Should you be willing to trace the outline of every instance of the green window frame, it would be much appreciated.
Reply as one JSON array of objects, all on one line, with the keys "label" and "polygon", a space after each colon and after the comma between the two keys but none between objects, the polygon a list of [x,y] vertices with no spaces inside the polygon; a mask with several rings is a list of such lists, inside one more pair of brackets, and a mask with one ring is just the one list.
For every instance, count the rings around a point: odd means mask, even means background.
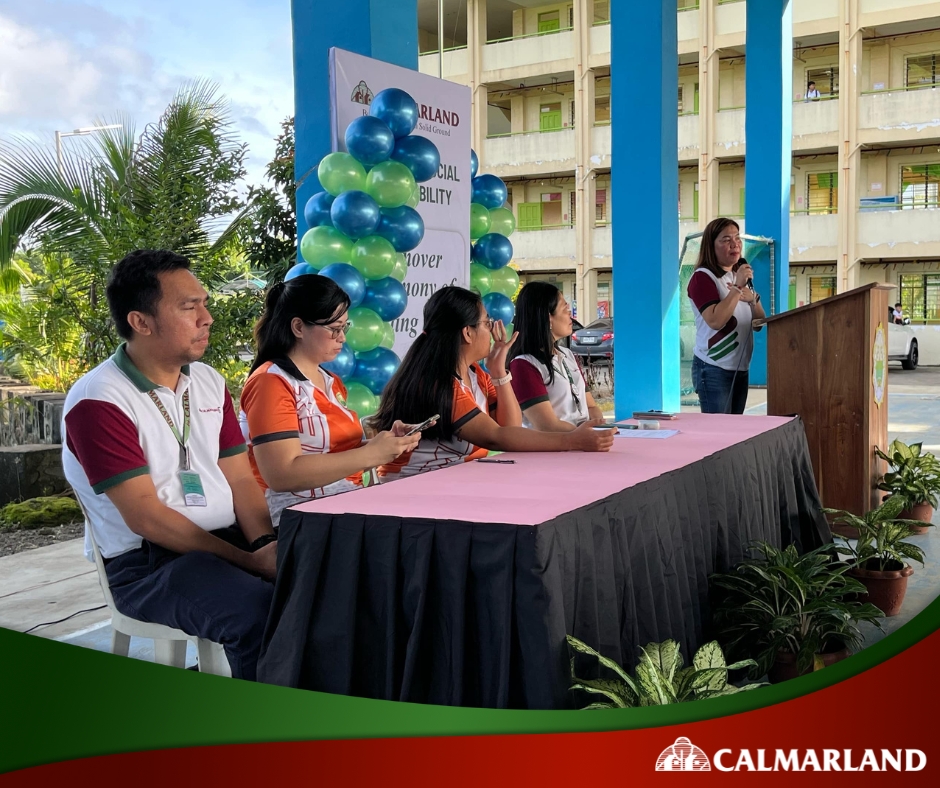
[{"label": "green window frame", "polygon": [[900,274],[899,279],[900,299],[905,316],[910,317],[911,321],[928,324],[935,324],[940,323],[940,273],[928,273],[926,274]]},{"label": "green window frame", "polygon": [[901,209],[919,209],[938,206],[940,202],[940,163],[916,165],[902,165],[900,171],[901,193]]},{"label": "green window frame", "polygon": [[807,196],[806,203],[808,215],[826,215],[838,213],[838,172],[829,172],[827,173],[811,173],[807,175]]}]

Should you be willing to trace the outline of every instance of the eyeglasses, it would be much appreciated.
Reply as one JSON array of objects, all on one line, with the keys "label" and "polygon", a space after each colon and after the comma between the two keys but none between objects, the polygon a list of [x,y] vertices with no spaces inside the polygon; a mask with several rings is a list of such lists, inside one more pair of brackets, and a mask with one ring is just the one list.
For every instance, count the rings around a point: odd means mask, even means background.
[{"label": "eyeglasses", "polygon": [[315,323],[313,324],[322,327],[330,332],[333,339],[338,339],[341,334],[345,336],[349,331],[352,323],[348,321],[341,326],[332,326],[320,323]]},{"label": "eyeglasses", "polygon": [[476,324],[477,326],[484,325],[488,331],[491,331],[495,323],[494,319],[488,318],[488,319],[481,321]]},{"label": "eyeglasses", "polygon": [[733,243],[738,244],[742,242],[740,236],[723,236],[719,238],[718,237],[717,242],[723,245],[729,245]]}]

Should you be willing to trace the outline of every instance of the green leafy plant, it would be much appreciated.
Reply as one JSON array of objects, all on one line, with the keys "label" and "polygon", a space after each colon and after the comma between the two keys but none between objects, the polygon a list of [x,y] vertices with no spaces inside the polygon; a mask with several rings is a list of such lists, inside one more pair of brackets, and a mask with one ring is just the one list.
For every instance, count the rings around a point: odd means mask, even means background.
[{"label": "green leafy plant", "polygon": [[801,555],[793,545],[780,549],[764,541],[753,545],[758,555],[740,562],[729,572],[713,575],[711,581],[714,598],[714,618],[719,640],[730,655],[746,654],[754,658],[756,665],[750,672],[753,678],[769,671],[781,652],[795,654],[798,671],[803,672],[811,666],[818,667],[817,655],[847,647],[855,650],[862,643],[858,622],[870,621],[880,628],[881,611],[873,605],[855,601],[856,594],[865,593],[865,586],[847,574],[851,564],[839,562],[832,546],[827,545]]},{"label": "green leafy plant", "polygon": [[[567,640],[570,650],[574,652],[570,662],[573,683],[570,689],[583,691],[598,698],[584,709],[617,708],[663,705],[723,696],[754,689],[762,684],[754,684],[738,687],[728,682],[728,671],[753,666],[753,660],[744,660],[727,666],[721,647],[715,642],[706,643],[694,654],[692,666],[684,667],[678,643],[670,639],[662,643],[651,643],[640,649],[640,658],[633,677],[614,661],[605,657],[580,640],[569,635]],[[595,660],[598,666],[607,669],[614,677],[593,679],[579,678],[576,674],[575,655],[584,655]]]},{"label": "green leafy plant", "polygon": [[876,448],[876,454],[891,467],[877,488],[903,498],[908,506],[924,503],[929,503],[933,508],[937,508],[940,494],[940,461],[933,453],[923,451],[922,443],[906,444],[899,440],[895,440],[890,444],[887,454]]},{"label": "green leafy plant", "polygon": [[55,526],[84,520],[80,506],[73,498],[62,496],[45,496],[8,504],[0,508],[0,528],[17,529],[35,529],[46,526]]},{"label": "green leafy plant", "polygon": [[902,568],[907,560],[912,560],[924,565],[925,552],[918,546],[904,540],[913,535],[917,526],[924,525],[916,520],[899,519],[898,515],[907,504],[901,496],[892,496],[862,517],[844,510],[824,509],[827,514],[835,515],[834,522],[845,524],[858,530],[858,538],[853,542],[840,536],[839,553],[848,556],[852,565],[864,569],[882,571]]}]

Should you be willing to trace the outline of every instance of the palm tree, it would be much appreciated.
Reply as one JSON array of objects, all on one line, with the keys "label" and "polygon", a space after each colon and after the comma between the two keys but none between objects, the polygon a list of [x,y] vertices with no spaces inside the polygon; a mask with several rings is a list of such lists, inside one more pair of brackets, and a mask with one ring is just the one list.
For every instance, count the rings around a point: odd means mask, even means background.
[{"label": "palm tree", "polygon": [[129,118],[115,118],[122,128],[106,130],[72,151],[63,151],[61,170],[51,148],[22,137],[0,142],[0,272],[10,267],[16,255],[32,271],[28,283],[35,297],[49,297],[50,283],[55,280],[52,291],[83,336],[81,366],[86,369],[106,357],[118,342],[99,294],[114,263],[136,248],[165,248],[191,258],[196,272],[208,286],[217,283],[227,271],[231,244],[248,211],[237,191],[247,147],[233,133],[226,103],[213,83],[199,81],[183,85],[157,123],[148,125],[138,138]]}]

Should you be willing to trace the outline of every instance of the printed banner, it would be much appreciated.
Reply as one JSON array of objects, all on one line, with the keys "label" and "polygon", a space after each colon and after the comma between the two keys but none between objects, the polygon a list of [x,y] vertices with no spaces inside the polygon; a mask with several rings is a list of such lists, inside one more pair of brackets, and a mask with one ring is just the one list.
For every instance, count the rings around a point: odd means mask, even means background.
[{"label": "printed banner", "polygon": [[332,150],[345,150],[344,131],[355,118],[368,114],[371,101],[379,91],[393,87],[409,92],[419,106],[420,119],[413,133],[433,140],[440,153],[441,163],[437,176],[419,185],[421,198],[417,209],[425,224],[425,237],[416,249],[407,253],[408,271],[404,284],[408,297],[408,306],[403,315],[392,323],[396,338],[393,350],[402,358],[422,328],[424,304],[438,288],[448,285],[469,286],[470,230],[469,225],[471,194],[470,161],[470,88],[337,48],[330,48]]}]

